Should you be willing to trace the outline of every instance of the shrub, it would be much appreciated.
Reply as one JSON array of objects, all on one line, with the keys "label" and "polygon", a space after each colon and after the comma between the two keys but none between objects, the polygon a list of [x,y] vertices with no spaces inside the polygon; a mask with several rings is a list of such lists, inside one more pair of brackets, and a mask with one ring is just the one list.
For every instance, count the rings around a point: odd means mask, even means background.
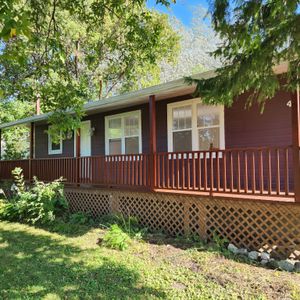
[{"label": "shrub", "polygon": [[69,217],[69,221],[71,224],[84,225],[92,225],[94,223],[92,218],[90,214],[85,212],[80,211],[80,212],[75,213],[70,215]]},{"label": "shrub", "polygon": [[33,224],[40,223],[46,223],[54,220],[56,215],[57,215],[67,208],[67,203],[64,196],[63,190],[62,179],[56,180],[50,183],[45,183],[39,180],[35,177],[32,187],[26,187],[22,170],[23,169],[17,168],[12,171],[16,188],[15,189],[15,193],[9,201],[5,201],[0,207],[0,218],[3,219],[13,221],[21,221]]},{"label": "shrub", "polygon": [[214,231],[213,234],[213,242],[214,242],[216,247],[219,251],[223,251],[226,250],[228,243],[229,243],[227,239],[220,236]]},{"label": "shrub", "polygon": [[137,218],[130,216],[125,216],[121,214],[117,214],[113,215],[110,215],[102,217],[101,221],[107,224],[106,225],[102,224],[105,228],[109,228],[105,234],[102,241],[104,246],[115,249],[122,250],[126,249],[129,245],[132,239],[141,239],[147,230],[146,228],[142,228],[139,224]]},{"label": "shrub", "polygon": [[103,240],[103,245],[107,247],[119,250],[124,250],[128,248],[130,241],[131,240],[129,235],[120,228],[117,224],[112,224],[114,225],[111,225],[107,233],[104,235]]},{"label": "shrub", "polygon": [[122,214],[111,214],[101,217],[99,220],[102,226],[106,228],[108,228],[115,224],[116,224],[125,232],[132,238],[139,239],[137,238],[142,238],[143,235],[147,232],[147,228],[141,226],[139,223],[137,218],[132,216],[125,216]]}]

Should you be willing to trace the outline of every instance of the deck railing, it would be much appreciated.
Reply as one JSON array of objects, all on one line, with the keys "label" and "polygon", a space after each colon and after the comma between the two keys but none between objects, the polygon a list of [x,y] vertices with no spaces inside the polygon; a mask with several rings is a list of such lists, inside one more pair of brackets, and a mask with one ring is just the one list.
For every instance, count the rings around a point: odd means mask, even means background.
[{"label": "deck railing", "polygon": [[284,148],[266,148],[238,149],[207,151],[184,152],[174,153],[160,153],[156,154],[156,164],[157,176],[155,186],[159,189],[163,189],[189,191],[200,191],[210,193],[236,193],[249,194],[272,195],[283,195],[288,196],[293,194],[292,147],[286,147]]},{"label": "deck railing", "polygon": [[25,178],[29,179],[36,175],[40,180],[49,181],[63,177],[68,184],[84,184],[110,186],[121,186],[170,191],[212,193],[229,193],[277,196],[293,196],[293,181],[292,148],[287,147],[275,148],[257,148],[204,151],[176,152],[168,152],[152,154],[138,154],[103,156],[82,157],[78,158],[54,158],[8,161],[0,161],[0,180],[11,179],[11,170],[17,167],[23,168]]}]

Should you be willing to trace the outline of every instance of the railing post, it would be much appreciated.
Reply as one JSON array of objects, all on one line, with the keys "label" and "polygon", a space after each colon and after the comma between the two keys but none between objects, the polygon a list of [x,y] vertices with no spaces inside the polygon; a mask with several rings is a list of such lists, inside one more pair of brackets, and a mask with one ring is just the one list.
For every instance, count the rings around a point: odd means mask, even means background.
[{"label": "railing post", "polygon": [[149,138],[149,145],[150,161],[149,159],[150,164],[149,168],[150,174],[150,187],[153,191],[156,186],[156,176],[157,172],[156,167],[156,151],[157,153],[156,144],[156,111],[155,96],[150,94],[149,99],[149,123],[150,133]]},{"label": "railing post", "polygon": [[298,87],[296,92],[295,92],[291,94],[292,100],[292,134],[293,156],[293,173],[294,185],[295,201],[300,202],[300,158],[299,154],[300,140],[300,106],[299,91],[299,87]]},{"label": "railing post", "polygon": [[78,187],[80,184],[80,157],[81,153],[80,132],[80,128],[78,128],[76,132],[76,137],[75,135],[76,141],[76,183]]},{"label": "railing post", "polygon": [[30,127],[30,145],[29,162],[29,182],[33,181],[32,180],[32,174],[33,176],[32,167],[32,161],[34,157],[34,144],[35,126],[33,122],[31,122]]}]

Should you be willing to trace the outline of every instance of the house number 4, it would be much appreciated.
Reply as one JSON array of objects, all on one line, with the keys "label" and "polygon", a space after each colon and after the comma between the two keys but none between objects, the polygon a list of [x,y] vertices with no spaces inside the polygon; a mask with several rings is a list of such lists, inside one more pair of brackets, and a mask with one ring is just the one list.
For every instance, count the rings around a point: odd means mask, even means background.
[{"label": "house number 4", "polygon": [[286,104],[288,107],[292,107],[292,101],[290,99]]}]

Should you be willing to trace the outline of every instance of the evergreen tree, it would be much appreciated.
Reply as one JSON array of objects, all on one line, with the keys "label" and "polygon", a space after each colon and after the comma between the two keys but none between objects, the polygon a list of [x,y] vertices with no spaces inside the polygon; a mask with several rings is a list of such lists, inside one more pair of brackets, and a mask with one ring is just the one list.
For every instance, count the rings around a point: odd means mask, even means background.
[{"label": "evergreen tree", "polygon": [[[230,106],[236,97],[247,90],[253,91],[248,103],[257,102],[262,105],[276,93],[281,87],[286,90],[295,91],[300,79],[300,29],[299,0],[250,0],[244,1],[214,0],[211,4],[211,11],[213,28],[223,41],[212,54],[223,62],[223,66],[217,69],[217,76],[207,80],[194,80],[188,79],[188,81],[197,83],[196,94],[200,95],[206,103],[222,103]],[[280,78],[274,74],[273,67],[284,61],[289,62],[288,73]]]}]

